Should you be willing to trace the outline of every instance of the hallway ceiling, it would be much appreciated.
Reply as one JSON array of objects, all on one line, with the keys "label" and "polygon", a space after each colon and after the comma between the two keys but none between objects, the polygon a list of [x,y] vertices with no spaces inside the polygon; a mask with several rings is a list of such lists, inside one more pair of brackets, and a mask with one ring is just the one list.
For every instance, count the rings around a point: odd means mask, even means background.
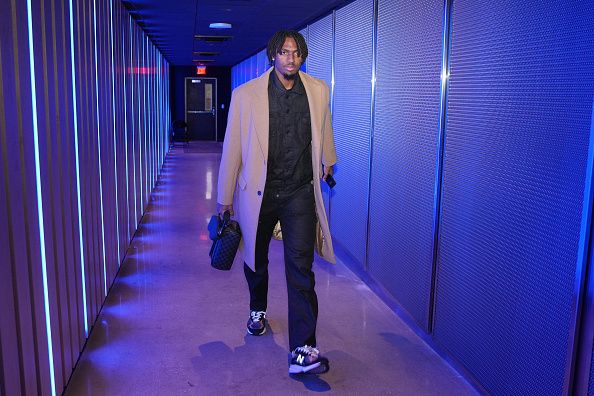
[{"label": "hallway ceiling", "polygon": [[[298,0],[290,1],[264,0],[121,0],[132,16],[145,31],[171,65],[195,65],[200,64],[216,66],[232,66],[255,53],[264,47],[272,34],[279,29],[301,29],[308,23],[326,14],[331,10],[351,2],[353,0]],[[232,36],[231,40],[220,42],[209,42],[195,39],[194,35],[221,36]],[[215,29],[209,28],[210,23],[232,23],[232,29]],[[201,55],[196,52],[218,53],[217,55],[207,54]],[[200,63],[194,60],[205,60]]]}]

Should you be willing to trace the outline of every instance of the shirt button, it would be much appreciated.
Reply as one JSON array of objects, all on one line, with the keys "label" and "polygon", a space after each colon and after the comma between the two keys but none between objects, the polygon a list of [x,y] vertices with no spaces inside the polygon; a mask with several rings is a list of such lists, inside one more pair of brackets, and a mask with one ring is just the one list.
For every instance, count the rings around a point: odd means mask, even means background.
[{"label": "shirt button", "polygon": [[290,111],[290,109],[287,109],[286,111],[287,115]]},{"label": "shirt button", "polygon": [[261,192],[261,191],[257,191],[257,193],[260,197],[262,193]]}]

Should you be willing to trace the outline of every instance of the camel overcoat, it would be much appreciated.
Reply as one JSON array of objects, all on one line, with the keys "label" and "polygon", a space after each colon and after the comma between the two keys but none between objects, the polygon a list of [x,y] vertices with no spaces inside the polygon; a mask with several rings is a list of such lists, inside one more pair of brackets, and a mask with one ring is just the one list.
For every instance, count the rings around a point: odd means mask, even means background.
[{"label": "camel overcoat", "polygon": [[[247,265],[255,271],[255,249],[257,228],[267,175],[267,170],[269,135],[269,116],[268,83],[272,67],[265,74],[236,88],[232,95],[218,178],[218,203],[224,205],[233,205],[235,216],[240,225],[242,236],[240,247]],[[311,122],[312,142],[312,166],[314,177],[314,190],[317,216],[318,220],[317,229],[316,250],[321,257],[330,262],[335,263],[335,257],[326,213],[322,197],[320,180],[323,175],[323,165],[332,166],[337,162],[329,106],[329,90],[325,82],[300,71],[299,74],[308,98]]]}]

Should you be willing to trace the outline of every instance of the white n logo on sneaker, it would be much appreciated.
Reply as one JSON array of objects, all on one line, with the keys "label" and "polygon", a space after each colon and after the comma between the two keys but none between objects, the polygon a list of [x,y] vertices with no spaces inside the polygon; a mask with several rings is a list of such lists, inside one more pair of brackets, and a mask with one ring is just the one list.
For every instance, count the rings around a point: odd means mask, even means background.
[{"label": "white n logo on sneaker", "polygon": [[305,356],[303,355],[298,355],[297,358],[297,363],[302,365],[304,361]]}]

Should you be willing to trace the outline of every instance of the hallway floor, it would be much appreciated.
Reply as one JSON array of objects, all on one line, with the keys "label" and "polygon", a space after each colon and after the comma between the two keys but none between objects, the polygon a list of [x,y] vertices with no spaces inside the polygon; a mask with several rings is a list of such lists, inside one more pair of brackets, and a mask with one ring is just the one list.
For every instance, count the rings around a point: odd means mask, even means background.
[{"label": "hallway floor", "polygon": [[153,196],[64,395],[294,395],[313,393],[351,395],[472,395],[479,394],[416,334],[343,264],[332,265],[317,258],[314,267],[319,301],[318,348],[330,360],[331,370],[323,375],[289,376],[288,370],[287,295],[282,260],[282,242],[272,240],[270,256],[269,329],[262,337],[247,336],[245,327],[249,312],[249,298],[241,261],[237,257],[231,272],[216,271],[210,267],[208,253],[211,244],[206,227],[211,215],[216,211],[216,187],[221,144],[192,142],[189,147],[176,146],[168,155]]}]

